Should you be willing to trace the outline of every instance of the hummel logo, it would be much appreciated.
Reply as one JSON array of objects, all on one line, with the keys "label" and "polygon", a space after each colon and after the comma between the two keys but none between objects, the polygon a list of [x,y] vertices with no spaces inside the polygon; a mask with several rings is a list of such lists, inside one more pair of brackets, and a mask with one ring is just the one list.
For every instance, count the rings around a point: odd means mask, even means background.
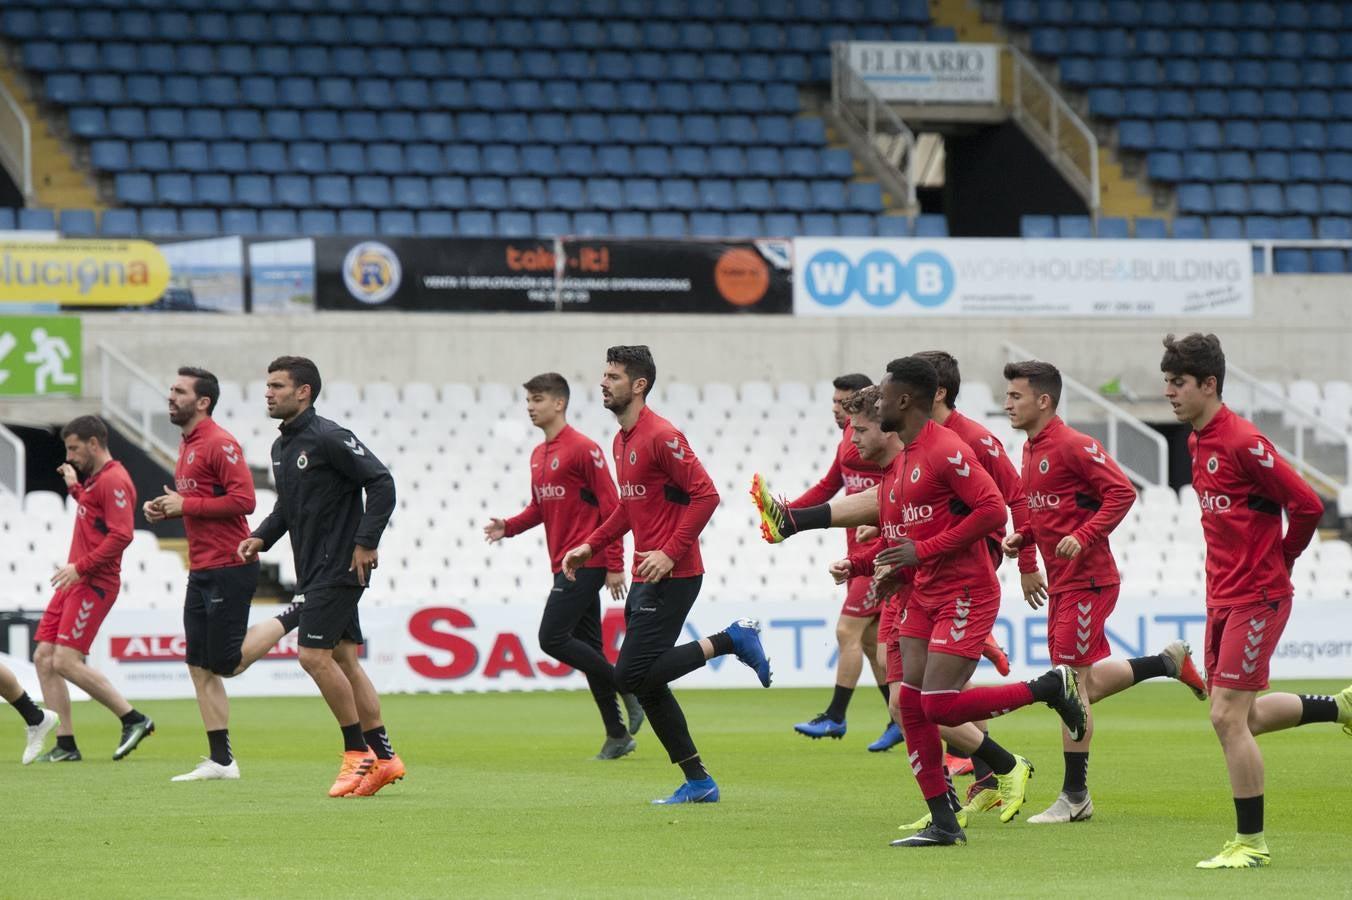
[{"label": "hummel logo", "polygon": [[1251,618],[1250,624],[1254,631],[1262,631],[1266,624],[1266,619],[1262,620],[1258,620]]},{"label": "hummel logo", "polygon": [[1252,649],[1246,649],[1244,652],[1247,658],[1251,661],[1256,659],[1262,651],[1257,648]]},{"label": "hummel logo", "polygon": [[1255,447],[1247,449],[1251,454],[1259,458],[1258,463],[1265,468],[1273,468],[1275,461],[1271,453],[1266,450],[1260,441],[1256,443]]},{"label": "hummel logo", "polygon": [[126,508],[128,502],[125,490],[115,489],[113,491],[115,505],[119,508]]},{"label": "hummel logo", "polygon": [[1078,623],[1082,628],[1088,628],[1092,622],[1092,618],[1087,616],[1081,616],[1076,618]]},{"label": "hummel logo", "polygon": [[666,446],[673,451],[673,457],[678,460],[682,460],[684,458],[685,452],[684,448],[680,448],[680,440],[675,438],[665,443]]},{"label": "hummel logo", "polygon": [[955,641],[961,641],[965,634],[966,629],[952,628],[950,630],[951,637]]},{"label": "hummel logo", "polygon": [[1100,464],[1106,464],[1106,455],[1097,447],[1097,442],[1093,442],[1090,446],[1083,448],[1094,461]]},{"label": "hummel logo", "polygon": [[1077,643],[1076,646],[1078,651],[1082,656],[1087,653],[1089,647],[1088,643]]},{"label": "hummel logo", "polygon": [[355,437],[350,437],[343,442],[353,454],[359,456],[365,456],[365,449],[359,444]]},{"label": "hummel logo", "polygon": [[1081,613],[1087,613],[1091,612],[1092,608],[1092,602],[1078,603],[1077,606]]},{"label": "hummel logo", "polygon": [[962,466],[954,470],[961,477],[968,477],[970,470],[970,465],[963,462],[963,456],[960,450],[955,456],[946,458],[948,462],[955,466]]},{"label": "hummel logo", "polygon": [[1241,666],[1246,673],[1253,674],[1256,668],[1256,665],[1246,662],[1242,662]]},{"label": "hummel logo", "polygon": [[1076,630],[1077,638],[1081,641],[1088,641],[1091,633],[1088,629]]},{"label": "hummel logo", "polygon": [[233,465],[238,463],[239,459],[238,452],[233,444],[225,444],[222,449],[225,456],[228,462]]},{"label": "hummel logo", "polygon": [[599,449],[592,449],[590,452],[594,466],[599,469],[604,468],[605,465],[602,453]]},{"label": "hummel logo", "polygon": [[1262,640],[1261,636],[1251,633],[1247,636],[1250,644],[1254,646],[1258,646]]},{"label": "hummel logo", "polygon": [[988,436],[981,439],[981,443],[987,447],[987,453],[994,458],[998,458],[1000,455],[1000,447],[997,445],[993,436]]},{"label": "hummel logo", "polygon": [[321,640],[321,641],[325,639],[324,635],[318,634],[313,634],[307,633],[305,638],[312,640]]}]

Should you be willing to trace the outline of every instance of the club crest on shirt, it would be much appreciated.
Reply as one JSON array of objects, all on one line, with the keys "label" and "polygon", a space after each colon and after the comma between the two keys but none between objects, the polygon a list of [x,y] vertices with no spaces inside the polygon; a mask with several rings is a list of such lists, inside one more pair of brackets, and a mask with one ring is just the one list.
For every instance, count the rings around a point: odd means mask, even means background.
[{"label": "club crest on shirt", "polygon": [[299,470],[303,470],[307,468],[308,464],[308,457],[306,453],[302,451],[297,458],[296,465]]},{"label": "club crest on shirt", "polygon": [[195,450],[190,450],[187,455],[186,459],[186,463],[189,465],[193,464],[195,460]]},{"label": "club crest on shirt", "polygon": [[635,465],[637,461],[637,455],[635,450],[631,450],[629,457],[629,465]]},{"label": "club crest on shirt", "polygon": [[1049,470],[1049,463],[1048,459],[1044,457],[1040,462],[1038,467],[1040,474],[1046,474]]},{"label": "club crest on shirt", "polygon": [[557,470],[559,467],[559,459],[556,457],[551,460],[550,466],[550,470]]},{"label": "club crest on shirt", "polygon": [[889,489],[889,503],[896,504],[895,488]]},{"label": "club crest on shirt", "polygon": [[1208,460],[1206,464],[1206,468],[1209,473],[1213,474],[1217,472],[1219,467],[1219,463],[1218,458],[1213,454]]},{"label": "club crest on shirt", "polygon": [[917,466],[913,468],[910,477],[910,481],[913,483],[917,483],[919,481],[921,474],[921,469]]}]

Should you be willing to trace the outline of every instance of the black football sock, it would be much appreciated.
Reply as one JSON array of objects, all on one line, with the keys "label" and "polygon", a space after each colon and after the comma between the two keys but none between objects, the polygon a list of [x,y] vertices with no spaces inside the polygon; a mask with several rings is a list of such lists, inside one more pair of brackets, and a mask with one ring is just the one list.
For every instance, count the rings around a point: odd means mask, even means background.
[{"label": "black football sock", "polygon": [[1257,835],[1262,833],[1264,829],[1264,798],[1261,794],[1254,797],[1242,798],[1234,798],[1237,820],[1237,833],[1241,835]]},{"label": "black football sock", "polygon": [[826,529],[831,527],[831,510],[829,504],[822,504],[814,506],[793,509],[785,508],[785,519],[784,526],[780,531],[786,536],[808,530]]},{"label": "black football sock", "polygon": [[886,683],[877,685],[884,701],[885,706],[889,708],[889,719],[890,717],[890,688]]},{"label": "black football sock", "polygon": [[228,729],[206,731],[209,744],[210,759],[220,765],[227,766],[233,761]]},{"label": "black football sock", "polygon": [[75,739],[73,735],[57,735],[56,744],[58,748],[68,752],[78,752],[78,750]]},{"label": "black football sock", "polygon": [[853,693],[853,688],[848,688],[837,684],[834,688],[833,698],[825,713],[828,718],[837,722],[844,722],[848,705]]},{"label": "black football sock", "polygon": [[1065,768],[1062,791],[1067,794],[1080,795],[1087,791],[1087,768],[1089,756],[1089,752],[1063,752]]},{"label": "black football sock", "polygon": [[362,734],[360,723],[356,722],[349,725],[340,726],[343,738],[345,752],[361,752],[369,750]]},{"label": "black football sock", "polygon": [[1306,695],[1299,695],[1302,705],[1302,711],[1299,725],[1327,722],[1337,722],[1339,713],[1337,702],[1330,696]]},{"label": "black football sock", "polygon": [[946,792],[935,797],[927,798],[926,802],[931,814],[932,824],[949,833],[958,832],[960,828],[950,798],[953,792]]},{"label": "black football sock", "polygon": [[119,717],[124,726],[134,725],[145,721],[146,716],[133,708],[126,714]]},{"label": "black football sock", "polygon": [[44,718],[42,712],[28,694],[24,692],[18,698],[10,703],[23,718],[26,724],[31,727],[41,724]]},{"label": "black football sock", "polygon": [[395,756],[385,728],[382,724],[376,728],[363,732],[363,736],[368,747],[373,751],[377,758],[383,760],[390,759]]},{"label": "black football sock", "polygon": [[688,781],[697,781],[706,779],[710,777],[707,771],[703,766],[699,754],[680,762],[679,765]]},{"label": "black football sock", "polygon": [[1132,672],[1133,684],[1137,684],[1145,680],[1158,677],[1177,677],[1177,671],[1170,672],[1172,660],[1160,654],[1128,659]]},{"label": "black football sock", "polygon": [[712,645],[715,656],[719,656],[731,654],[735,652],[735,647],[731,636],[725,631],[721,631],[707,637]]},{"label": "black football sock", "polygon": [[977,749],[971,754],[974,761],[979,760],[987,766],[991,772],[998,774],[1007,774],[1013,770],[1016,764],[1015,757],[987,734]]}]

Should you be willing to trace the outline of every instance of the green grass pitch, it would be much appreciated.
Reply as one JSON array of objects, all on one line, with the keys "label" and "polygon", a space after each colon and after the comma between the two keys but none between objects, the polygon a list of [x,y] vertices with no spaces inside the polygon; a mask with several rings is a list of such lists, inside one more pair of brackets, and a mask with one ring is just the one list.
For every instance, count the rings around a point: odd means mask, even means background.
[{"label": "green grass pitch", "polygon": [[[900,850],[886,846],[924,808],[902,751],[871,755],[864,750],[885,724],[881,699],[870,684],[856,692],[845,740],[813,742],[791,733],[791,724],[816,714],[829,698],[827,690],[678,690],[697,742],[724,795],[721,804],[666,808],[647,803],[677,787],[679,775],[645,725],[637,753],[614,763],[591,761],[603,738],[589,696],[583,692],[393,696],[384,698],[385,719],[410,776],[371,799],[330,799],[325,795],[338,764],[339,735],[320,699],[248,699],[234,701],[232,736],[244,776],[240,782],[169,783],[207,750],[192,701],[139,703],[157,721],[157,732],[124,762],[110,761],[119,726],[107,712],[83,702],[73,711],[84,763],[20,766],[21,723],[0,719],[0,797],[8,849],[1,895],[32,897],[361,897],[856,896],[1092,897],[1331,896],[1352,894],[1351,739],[1336,726],[1317,725],[1260,738],[1267,765],[1267,832],[1274,862],[1268,870],[1201,872],[1192,868],[1233,834],[1233,810],[1220,751],[1202,704],[1176,683],[1146,685],[1100,704],[1089,778],[1097,812],[1091,823],[1038,827],[1022,820],[1051,802],[1060,786],[1061,758],[1055,716],[1040,705],[994,721],[993,732],[1007,747],[1030,757],[1037,769],[1023,815],[1006,826],[987,813],[969,827],[967,848]],[[1343,684],[1282,684],[1283,689],[1329,693]]]}]

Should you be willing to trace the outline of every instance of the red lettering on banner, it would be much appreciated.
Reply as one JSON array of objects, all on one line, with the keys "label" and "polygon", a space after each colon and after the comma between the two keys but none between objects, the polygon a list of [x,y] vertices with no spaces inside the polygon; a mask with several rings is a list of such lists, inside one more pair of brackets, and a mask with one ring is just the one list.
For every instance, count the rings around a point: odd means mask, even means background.
[{"label": "red lettering on banner", "polygon": [[110,651],[112,658],[121,662],[181,662],[186,660],[186,640],[181,634],[172,636],[150,636],[112,637],[110,641]]},{"label": "red lettering on banner", "polygon": [[478,651],[471,641],[437,627],[444,624],[454,628],[474,628],[474,622],[466,612],[452,608],[424,608],[413,614],[409,621],[409,633],[414,639],[431,648],[448,652],[452,656],[447,664],[438,664],[430,656],[419,654],[406,657],[410,668],[423,677],[435,679],[455,679],[465,677],[473,672],[478,662]]},{"label": "red lettering on banner", "polygon": [[488,655],[483,672],[484,678],[498,678],[502,672],[510,670],[528,679],[535,677],[525,650],[519,637],[513,633],[500,633]]}]

